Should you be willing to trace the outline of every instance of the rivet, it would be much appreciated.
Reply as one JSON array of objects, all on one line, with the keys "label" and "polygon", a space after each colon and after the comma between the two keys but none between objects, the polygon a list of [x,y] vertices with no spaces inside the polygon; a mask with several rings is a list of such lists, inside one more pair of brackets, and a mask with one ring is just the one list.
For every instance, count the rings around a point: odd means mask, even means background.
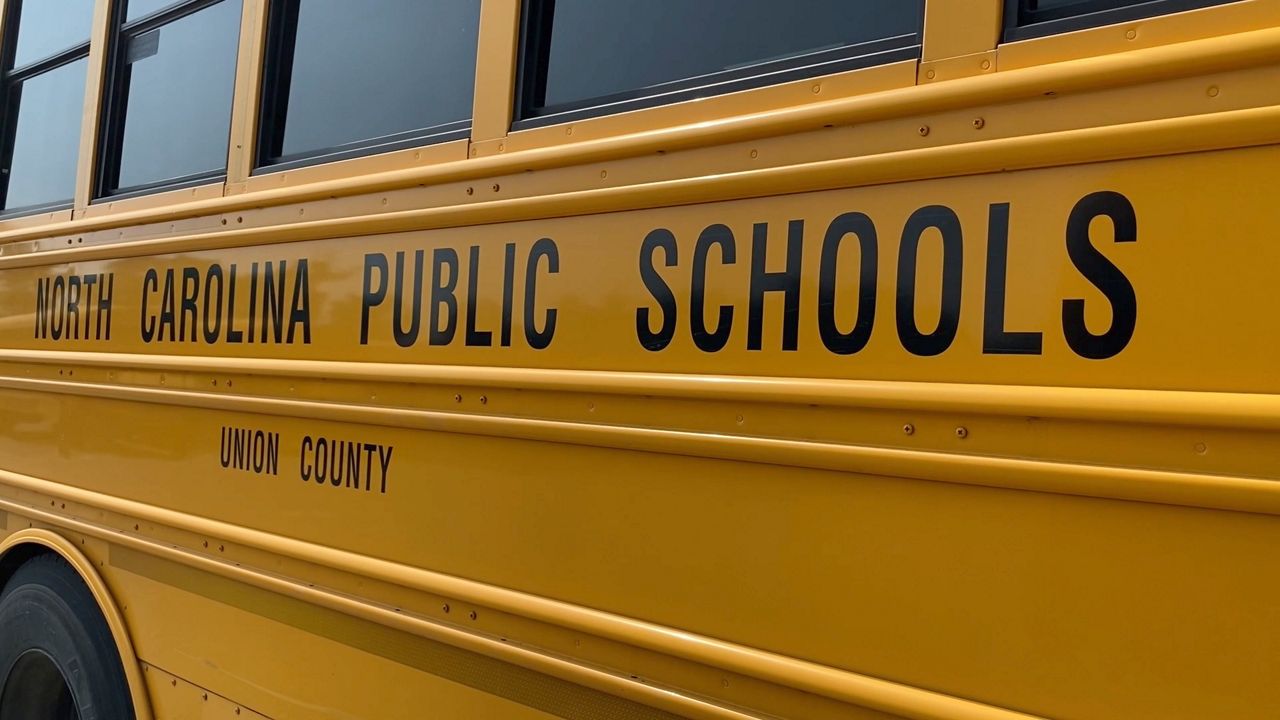
[{"label": "rivet", "polygon": [[469,617],[472,621],[477,620],[478,616],[477,612],[473,610],[469,613]]},{"label": "rivet", "polygon": [[985,125],[985,119],[980,117],[974,119],[972,123],[974,129],[982,129]]},{"label": "rivet", "polygon": [[815,95],[821,92],[821,86],[820,84],[816,84],[812,86],[812,91]]},{"label": "rivet", "polygon": [[225,546],[221,544],[218,547],[219,552],[225,552]]},{"label": "rivet", "polygon": [[759,157],[758,156],[758,151],[754,149],[750,151],[750,157],[754,159]]},{"label": "rivet", "polygon": [[956,428],[955,433],[958,439],[964,439],[968,437],[969,433],[966,427],[961,426]]},{"label": "rivet", "polygon": [[501,142],[498,146],[498,151],[500,152],[504,152],[505,150],[505,144]]},{"label": "rivet", "polygon": [[985,71],[986,70],[990,70],[991,66],[991,62],[988,60],[983,60],[981,63],[981,69]]},{"label": "rivet", "polygon": [[389,199],[385,197],[384,197],[382,198],[381,199],[381,203],[384,207],[385,206],[389,204]]},{"label": "rivet", "polygon": [[174,687],[178,686],[177,685],[177,680],[175,679],[173,680],[171,680],[171,685]]},{"label": "rivet", "polygon": [[481,395],[483,396],[480,396],[479,400],[482,405],[487,403],[487,396]]},{"label": "rivet", "polygon": [[608,177],[608,173],[607,170],[601,170],[600,175],[601,179],[604,179]]},{"label": "rivet", "polygon": [[737,424],[741,425],[744,424],[745,420],[744,416],[740,414],[736,416],[736,420]]},{"label": "rivet", "polygon": [[913,435],[915,431],[915,425],[908,423],[903,426],[903,430],[904,434],[909,435]]},{"label": "rivet", "polygon": [[494,183],[492,187],[493,192],[499,192],[501,187],[500,184]]},{"label": "rivet", "polygon": [[459,394],[455,394],[454,399],[456,403],[458,403],[462,402],[463,397]]},{"label": "rivet", "polygon": [[206,693],[202,693],[202,699],[203,701],[207,701],[208,699],[208,694]]},{"label": "rivet", "polygon": [[469,195],[473,195],[474,193],[474,188],[472,187],[467,187],[466,190],[466,194]]},{"label": "rivet", "polygon": [[451,609],[450,605],[446,603],[442,605],[442,611],[447,614],[451,611]]},{"label": "rivet", "polygon": [[1137,35],[1137,29],[1131,29],[1125,32],[1125,36],[1128,40],[1132,40],[1136,39]]},{"label": "rivet", "polygon": [[1217,97],[1220,92],[1219,88],[1216,86],[1210,86],[1207,91],[1208,97]]},{"label": "rivet", "polygon": [[571,127],[567,127],[566,130],[566,135],[572,135],[573,133],[573,128]]},{"label": "rivet", "polygon": [[926,72],[926,79],[932,80],[936,78],[936,72],[931,69]]},{"label": "rivet", "polygon": [[931,128],[927,125],[921,125],[918,129],[918,134],[923,137],[930,135]]},{"label": "rivet", "polygon": [[1199,454],[1204,455],[1207,451],[1207,445],[1202,442],[1195,444],[1195,451]]}]

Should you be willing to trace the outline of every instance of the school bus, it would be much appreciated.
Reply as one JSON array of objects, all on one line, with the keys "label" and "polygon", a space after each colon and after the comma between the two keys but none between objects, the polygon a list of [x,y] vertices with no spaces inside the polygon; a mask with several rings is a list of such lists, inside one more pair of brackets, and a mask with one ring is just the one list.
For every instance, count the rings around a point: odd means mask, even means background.
[{"label": "school bus", "polygon": [[1277,175],[1280,170],[1280,0],[362,0],[3,0],[0,298],[0,720],[472,718],[751,718],[967,720],[1275,718],[1280,712],[1280,412]]}]

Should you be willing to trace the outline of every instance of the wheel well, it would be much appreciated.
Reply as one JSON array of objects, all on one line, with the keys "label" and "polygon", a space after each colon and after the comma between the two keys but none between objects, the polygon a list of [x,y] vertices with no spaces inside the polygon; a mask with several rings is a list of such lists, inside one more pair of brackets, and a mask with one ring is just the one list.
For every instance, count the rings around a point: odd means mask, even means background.
[{"label": "wheel well", "polygon": [[13,574],[21,565],[35,557],[43,555],[59,555],[51,547],[35,542],[22,542],[8,549],[0,558],[0,591],[6,586]]},{"label": "wheel well", "polygon": [[9,582],[18,568],[31,559],[45,555],[53,555],[68,563],[93,596],[110,629],[126,674],[137,720],[151,720],[152,715],[139,662],[129,637],[124,618],[105,583],[81,548],[64,536],[52,531],[43,529],[28,529],[19,531],[0,540],[0,591]]}]

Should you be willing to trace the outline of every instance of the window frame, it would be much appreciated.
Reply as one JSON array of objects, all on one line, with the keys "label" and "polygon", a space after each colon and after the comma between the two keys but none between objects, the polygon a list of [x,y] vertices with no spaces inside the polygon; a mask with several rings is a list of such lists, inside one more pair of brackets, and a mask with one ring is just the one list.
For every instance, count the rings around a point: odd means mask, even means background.
[{"label": "window frame", "polygon": [[920,8],[921,28],[913,34],[895,36],[778,60],[766,60],[731,70],[724,70],[651,86],[573,102],[549,106],[537,103],[539,88],[545,93],[545,76],[549,58],[551,26],[547,21],[546,4],[555,0],[521,0],[515,97],[511,130],[522,130],[668,105],[688,100],[771,86],[793,81],[922,58],[926,0],[902,0],[916,2]]},{"label": "window frame", "polygon": [[1069,7],[1048,11],[1037,10],[1028,6],[1036,0],[1004,0],[1005,6],[1002,40],[1008,42],[1038,38],[1134,20],[1151,18],[1181,12],[1236,3],[1241,0],[1150,0],[1131,5],[1115,6],[1113,0],[1080,0],[1080,7],[1075,9]]},{"label": "window frame", "polygon": [[[127,1],[107,0],[110,7],[106,70],[100,107],[98,133],[96,140],[96,159],[91,204],[107,202],[226,181],[228,164],[225,160],[222,168],[123,188],[112,187],[118,180],[122,158],[124,125],[127,113],[126,60],[130,39],[145,34],[224,1],[220,0],[180,0],[169,6],[126,22]],[[234,95],[228,110],[229,119],[234,112]],[[238,55],[230,60],[238,62]]]},{"label": "window frame", "polygon": [[[258,87],[258,112],[253,120],[257,123],[251,177],[323,164],[470,138],[474,118],[439,124],[290,155],[272,155],[273,146],[280,140],[287,121],[288,92],[292,78],[293,56],[296,45],[297,9],[301,0],[267,0],[266,39],[262,62],[261,82]],[[477,24],[477,50],[475,60],[478,64],[479,42],[479,28]],[[473,104],[475,90],[473,83]]]},{"label": "window frame", "polygon": [[[0,21],[4,36],[0,48],[0,114],[0,164],[8,166],[11,162],[16,142],[16,125],[21,104],[13,102],[13,94],[22,83],[80,60],[89,58],[93,40],[92,33],[84,41],[39,58],[18,69],[11,67],[16,57],[19,35],[22,31],[20,17],[23,0],[11,0],[2,3],[4,16]],[[70,196],[66,199],[11,208],[0,207],[0,219],[8,219],[74,208],[75,198],[75,178],[73,178]],[[9,173],[0,173],[0,205],[7,206],[10,177]],[[81,116],[82,127],[87,120]],[[79,133],[77,139],[77,151],[79,146]],[[86,76],[86,88],[90,80]]]}]

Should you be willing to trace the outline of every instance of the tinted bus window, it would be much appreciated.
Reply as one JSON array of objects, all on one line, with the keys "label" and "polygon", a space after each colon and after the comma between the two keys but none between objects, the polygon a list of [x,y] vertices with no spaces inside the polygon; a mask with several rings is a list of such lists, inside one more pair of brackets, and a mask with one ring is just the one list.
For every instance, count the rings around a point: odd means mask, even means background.
[{"label": "tinted bus window", "polygon": [[[218,2],[180,2],[160,14],[148,13],[141,22],[125,23],[118,36],[115,83],[109,106],[109,123],[102,190],[107,195],[209,179],[225,172],[229,138],[230,118],[241,13],[241,0],[222,0]],[[151,11],[155,3],[144,3]]]},{"label": "tinted bus window", "polygon": [[93,0],[26,0],[18,4],[20,8],[18,21],[19,33],[14,54],[13,67],[21,67],[88,41],[92,17]]},{"label": "tinted bus window", "polygon": [[1006,19],[1005,40],[1025,39],[1204,7],[1225,4],[1240,0],[1006,0]]},{"label": "tinted bus window", "polygon": [[732,90],[917,56],[923,4],[913,0],[703,0],[693,3],[682,0],[649,0],[640,3],[615,0],[529,0],[526,15],[520,112],[523,119],[590,107],[620,110],[639,99],[661,97],[657,102]]},{"label": "tinted bus window", "polygon": [[9,59],[4,70],[3,163],[0,185],[3,189],[3,210],[10,213],[46,209],[70,204],[74,192],[81,130],[92,10],[91,0],[31,0],[9,3],[6,27],[6,54]]},{"label": "tinted bus window", "polygon": [[346,0],[285,0],[272,5],[272,48],[268,60],[260,163],[271,164],[405,144],[466,133],[472,110],[480,0],[366,0],[357,4]]}]

